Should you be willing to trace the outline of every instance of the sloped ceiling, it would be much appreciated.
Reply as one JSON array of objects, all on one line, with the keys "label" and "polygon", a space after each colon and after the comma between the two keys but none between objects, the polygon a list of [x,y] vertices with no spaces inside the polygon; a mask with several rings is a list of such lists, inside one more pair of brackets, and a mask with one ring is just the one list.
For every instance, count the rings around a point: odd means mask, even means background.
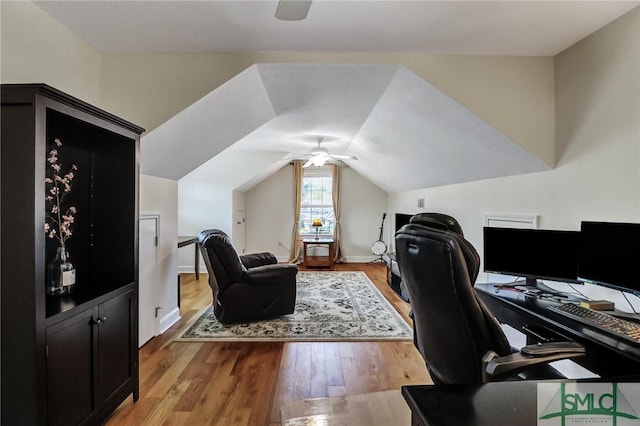
[{"label": "sloped ceiling", "polygon": [[637,0],[627,1],[578,0],[564,1],[507,1],[351,0],[314,0],[304,21],[281,21],[274,18],[279,0],[201,0],[197,1],[173,0],[120,1],[104,0],[36,0],[38,5],[102,52],[256,52],[261,51],[304,52],[419,52],[432,54],[553,56],[640,4]]},{"label": "sloped ceiling", "polygon": [[[255,170],[258,163],[237,164],[247,175],[238,189],[245,190],[312,147],[317,136],[325,136],[324,146],[334,153],[349,153],[360,157],[349,165],[386,191],[400,191],[549,169],[547,165],[509,140],[430,85],[401,67],[353,65],[254,65],[142,138],[142,173],[179,180],[225,150],[245,152],[247,156],[274,153],[270,158],[280,158],[263,170]],[[278,0],[129,1],[37,0],[33,2],[101,52],[346,52],[418,52],[426,54],[468,55],[553,56],[639,5],[640,1],[516,1],[314,0],[305,21],[282,21],[274,18]]]},{"label": "sloped ceiling", "polygon": [[271,167],[259,170],[237,164],[245,175],[238,190],[246,190],[293,159],[300,158],[314,146],[317,137],[324,137],[323,145],[333,154],[354,154],[359,159],[344,161],[360,174],[387,192],[397,192],[517,174],[548,170],[548,165],[509,139],[442,92],[407,69],[399,65],[309,64],[258,64],[250,67],[143,137],[141,144],[141,170],[143,174],[178,180],[226,150],[246,152],[246,157],[278,154]]}]

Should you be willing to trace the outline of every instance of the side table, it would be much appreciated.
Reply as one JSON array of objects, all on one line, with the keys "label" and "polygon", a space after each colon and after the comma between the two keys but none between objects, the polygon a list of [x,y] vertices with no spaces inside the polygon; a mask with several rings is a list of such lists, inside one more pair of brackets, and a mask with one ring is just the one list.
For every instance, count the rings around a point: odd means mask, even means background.
[{"label": "side table", "polygon": [[[305,239],[303,242],[303,257],[304,261],[303,263],[306,268],[313,268],[315,267],[333,269],[334,263],[333,259],[334,255],[334,239]],[[308,252],[310,247],[314,247],[315,246],[327,246],[328,252],[328,256],[310,256]]]}]

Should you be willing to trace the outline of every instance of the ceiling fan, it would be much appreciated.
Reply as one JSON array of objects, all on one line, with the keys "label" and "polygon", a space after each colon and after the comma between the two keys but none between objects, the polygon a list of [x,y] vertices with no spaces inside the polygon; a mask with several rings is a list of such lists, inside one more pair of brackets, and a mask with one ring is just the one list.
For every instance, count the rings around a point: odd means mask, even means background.
[{"label": "ceiling fan", "polygon": [[321,144],[324,138],[317,138],[317,146],[309,153],[304,156],[310,159],[302,167],[308,167],[312,165],[319,167],[323,166],[328,160],[333,159],[341,160],[345,159],[356,160],[358,158],[352,155],[334,154],[330,154],[327,148],[321,147]]},{"label": "ceiling fan", "polygon": [[276,18],[281,20],[294,21],[306,19],[312,0],[279,0],[279,1],[275,15]]}]

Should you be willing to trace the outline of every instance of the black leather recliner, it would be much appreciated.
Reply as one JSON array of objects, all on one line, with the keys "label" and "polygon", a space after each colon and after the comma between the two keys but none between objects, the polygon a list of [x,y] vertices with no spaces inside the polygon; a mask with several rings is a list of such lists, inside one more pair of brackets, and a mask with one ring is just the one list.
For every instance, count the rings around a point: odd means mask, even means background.
[{"label": "black leather recliner", "polygon": [[296,276],[299,268],[293,264],[278,264],[274,254],[266,252],[239,256],[228,235],[221,230],[211,229],[202,231],[198,236],[198,242],[209,276],[209,284],[213,293],[213,305],[216,318],[223,324],[256,321],[293,313],[296,299]]},{"label": "black leather recliner", "polygon": [[[413,312],[414,330],[414,343],[426,362],[432,378],[436,384],[477,384],[514,377],[525,370],[557,360],[584,355],[584,348],[572,342],[564,342],[527,346],[520,351],[511,347],[505,335],[494,317],[476,295],[473,287],[479,270],[480,260],[475,248],[458,233],[409,223],[395,233],[396,254],[402,279],[406,286]],[[542,370],[538,367],[536,373],[540,378],[554,378],[561,377],[553,367],[544,366]]]}]

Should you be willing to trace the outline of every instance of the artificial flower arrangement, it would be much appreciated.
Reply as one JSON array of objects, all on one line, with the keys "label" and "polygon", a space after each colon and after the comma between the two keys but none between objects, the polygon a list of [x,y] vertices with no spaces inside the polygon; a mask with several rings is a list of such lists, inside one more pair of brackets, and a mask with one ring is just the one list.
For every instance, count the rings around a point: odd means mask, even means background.
[{"label": "artificial flower arrangement", "polygon": [[66,246],[66,240],[72,236],[72,226],[74,222],[74,216],[77,211],[75,206],[69,206],[64,211],[63,204],[64,200],[71,190],[71,185],[78,167],[74,163],[64,175],[58,157],[58,150],[63,144],[57,137],[54,141],[55,146],[50,150],[47,162],[53,174],[45,178],[45,184],[47,185],[46,200],[48,204],[44,229],[49,239],[58,239],[59,245],[55,259],[47,265],[47,293],[53,295],[71,293],[75,283],[75,270],[70,262]]}]

